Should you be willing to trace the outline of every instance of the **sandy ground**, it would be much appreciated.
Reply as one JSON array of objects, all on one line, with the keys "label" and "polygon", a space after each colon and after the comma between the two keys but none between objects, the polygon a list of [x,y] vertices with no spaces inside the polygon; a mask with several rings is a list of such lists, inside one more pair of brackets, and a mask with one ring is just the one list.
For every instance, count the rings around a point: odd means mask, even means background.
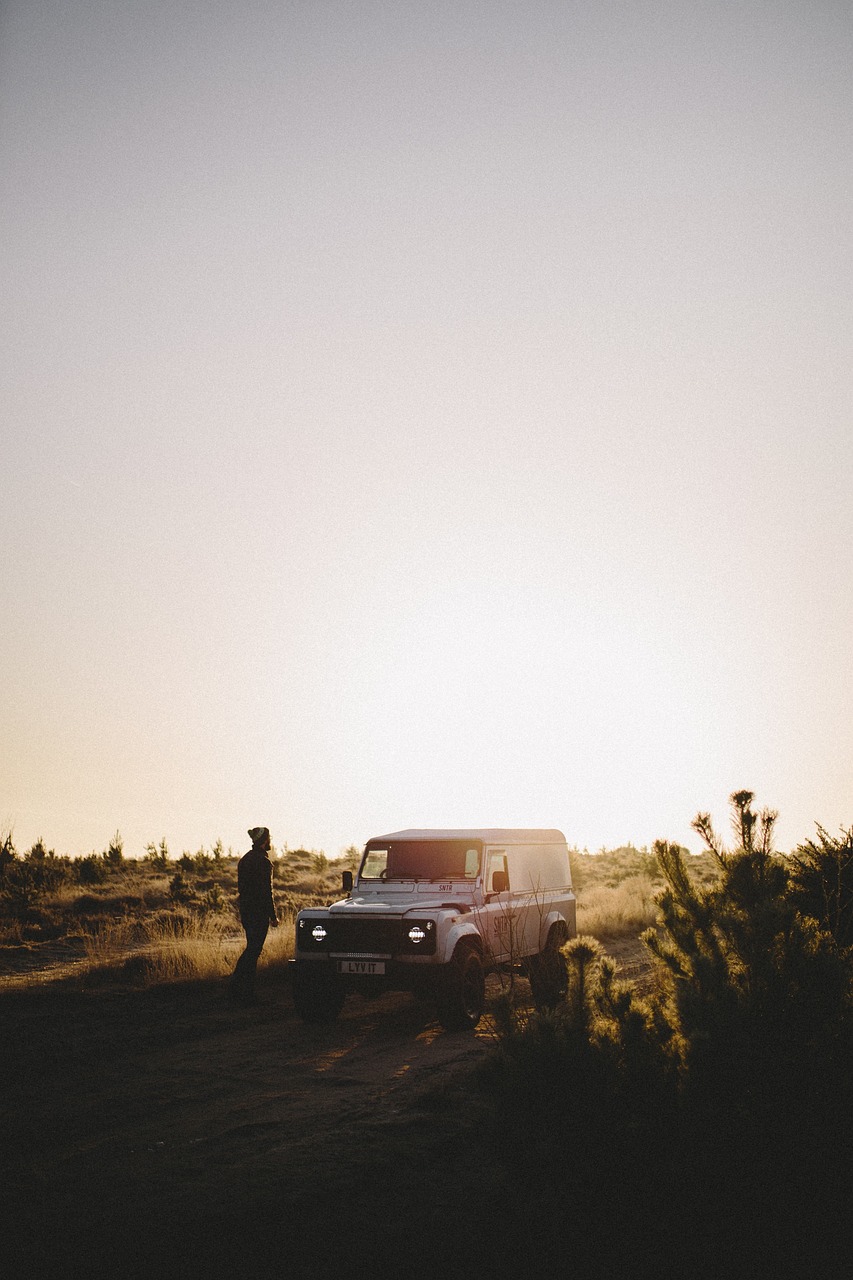
[{"label": "sandy ground", "polygon": [[[224,984],[161,987],[150,991],[76,990],[59,983],[4,991],[0,997],[0,1126],[4,1253],[20,1276],[180,1275],[283,1276],[302,1258],[313,1275],[339,1274],[340,1239],[372,1259],[374,1276],[394,1273],[393,1258],[372,1246],[377,1211],[398,1251],[419,1231],[418,1199],[433,1217],[444,1210],[458,1227],[459,1191],[481,1117],[462,1085],[493,1043],[487,1019],[475,1034],[444,1032],[429,1005],[397,992],[373,1001],[350,997],[338,1022],[306,1027],[294,1013],[286,971],[267,970],[259,983],[259,1004],[246,1009],[229,1006]],[[638,943],[609,946],[627,975],[645,965]],[[464,1274],[464,1240],[445,1261],[444,1274]],[[418,1274],[414,1260],[403,1272]]]}]

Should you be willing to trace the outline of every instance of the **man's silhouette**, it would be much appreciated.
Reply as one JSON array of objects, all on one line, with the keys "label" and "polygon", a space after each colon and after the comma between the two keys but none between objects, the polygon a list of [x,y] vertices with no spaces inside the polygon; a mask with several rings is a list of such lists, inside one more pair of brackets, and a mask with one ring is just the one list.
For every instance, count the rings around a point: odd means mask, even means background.
[{"label": "man's silhouette", "polygon": [[269,830],[264,827],[255,827],[248,832],[252,840],[252,848],[238,862],[238,885],[240,917],[246,936],[246,946],[237,963],[230,983],[230,995],[237,1003],[254,1003],[256,966],[270,926],[278,923],[272,892],[272,864],[269,857],[271,842]]}]

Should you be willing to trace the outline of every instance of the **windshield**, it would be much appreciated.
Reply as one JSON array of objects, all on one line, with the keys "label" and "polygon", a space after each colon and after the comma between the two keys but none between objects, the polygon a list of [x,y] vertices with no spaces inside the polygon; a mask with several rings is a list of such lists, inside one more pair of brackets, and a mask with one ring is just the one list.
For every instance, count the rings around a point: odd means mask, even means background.
[{"label": "windshield", "polygon": [[366,848],[359,878],[372,880],[421,879],[432,880],[475,879],[479,870],[482,841],[452,840],[434,841],[370,841]]}]

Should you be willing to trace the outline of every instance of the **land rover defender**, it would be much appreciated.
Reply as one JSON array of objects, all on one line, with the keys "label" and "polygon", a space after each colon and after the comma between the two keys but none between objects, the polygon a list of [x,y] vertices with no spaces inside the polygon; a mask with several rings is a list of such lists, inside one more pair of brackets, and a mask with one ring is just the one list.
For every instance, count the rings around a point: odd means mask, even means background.
[{"label": "land rover defender", "polygon": [[373,838],[367,841],[357,873],[343,873],[344,898],[327,907],[303,909],[296,920],[295,958],[292,963],[294,1001],[299,1015],[308,1022],[336,1018],[349,991],[375,994],[388,989],[410,990],[434,999],[442,1026],[454,1030],[476,1027],[484,1009],[486,973],[516,970],[528,976],[536,1003],[551,1006],[565,993],[566,969],[558,949],[576,934],[576,905],[566,839],[560,831],[541,829],[411,829]]}]

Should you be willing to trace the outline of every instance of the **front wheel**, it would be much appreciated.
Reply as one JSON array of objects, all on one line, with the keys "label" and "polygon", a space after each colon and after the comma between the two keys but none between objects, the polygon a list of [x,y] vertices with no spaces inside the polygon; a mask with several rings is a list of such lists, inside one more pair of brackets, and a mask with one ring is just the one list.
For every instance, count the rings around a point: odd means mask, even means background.
[{"label": "front wheel", "polygon": [[485,973],[480,955],[474,947],[461,945],[456,950],[441,979],[437,996],[437,1008],[439,1020],[446,1030],[471,1030],[475,1028],[483,1014],[485,1003]]},{"label": "front wheel", "polygon": [[315,1023],[331,1021],[337,1017],[344,1003],[345,993],[337,975],[313,964],[304,964],[297,962],[294,969],[293,988],[294,1005],[299,1016],[307,1023]]}]

